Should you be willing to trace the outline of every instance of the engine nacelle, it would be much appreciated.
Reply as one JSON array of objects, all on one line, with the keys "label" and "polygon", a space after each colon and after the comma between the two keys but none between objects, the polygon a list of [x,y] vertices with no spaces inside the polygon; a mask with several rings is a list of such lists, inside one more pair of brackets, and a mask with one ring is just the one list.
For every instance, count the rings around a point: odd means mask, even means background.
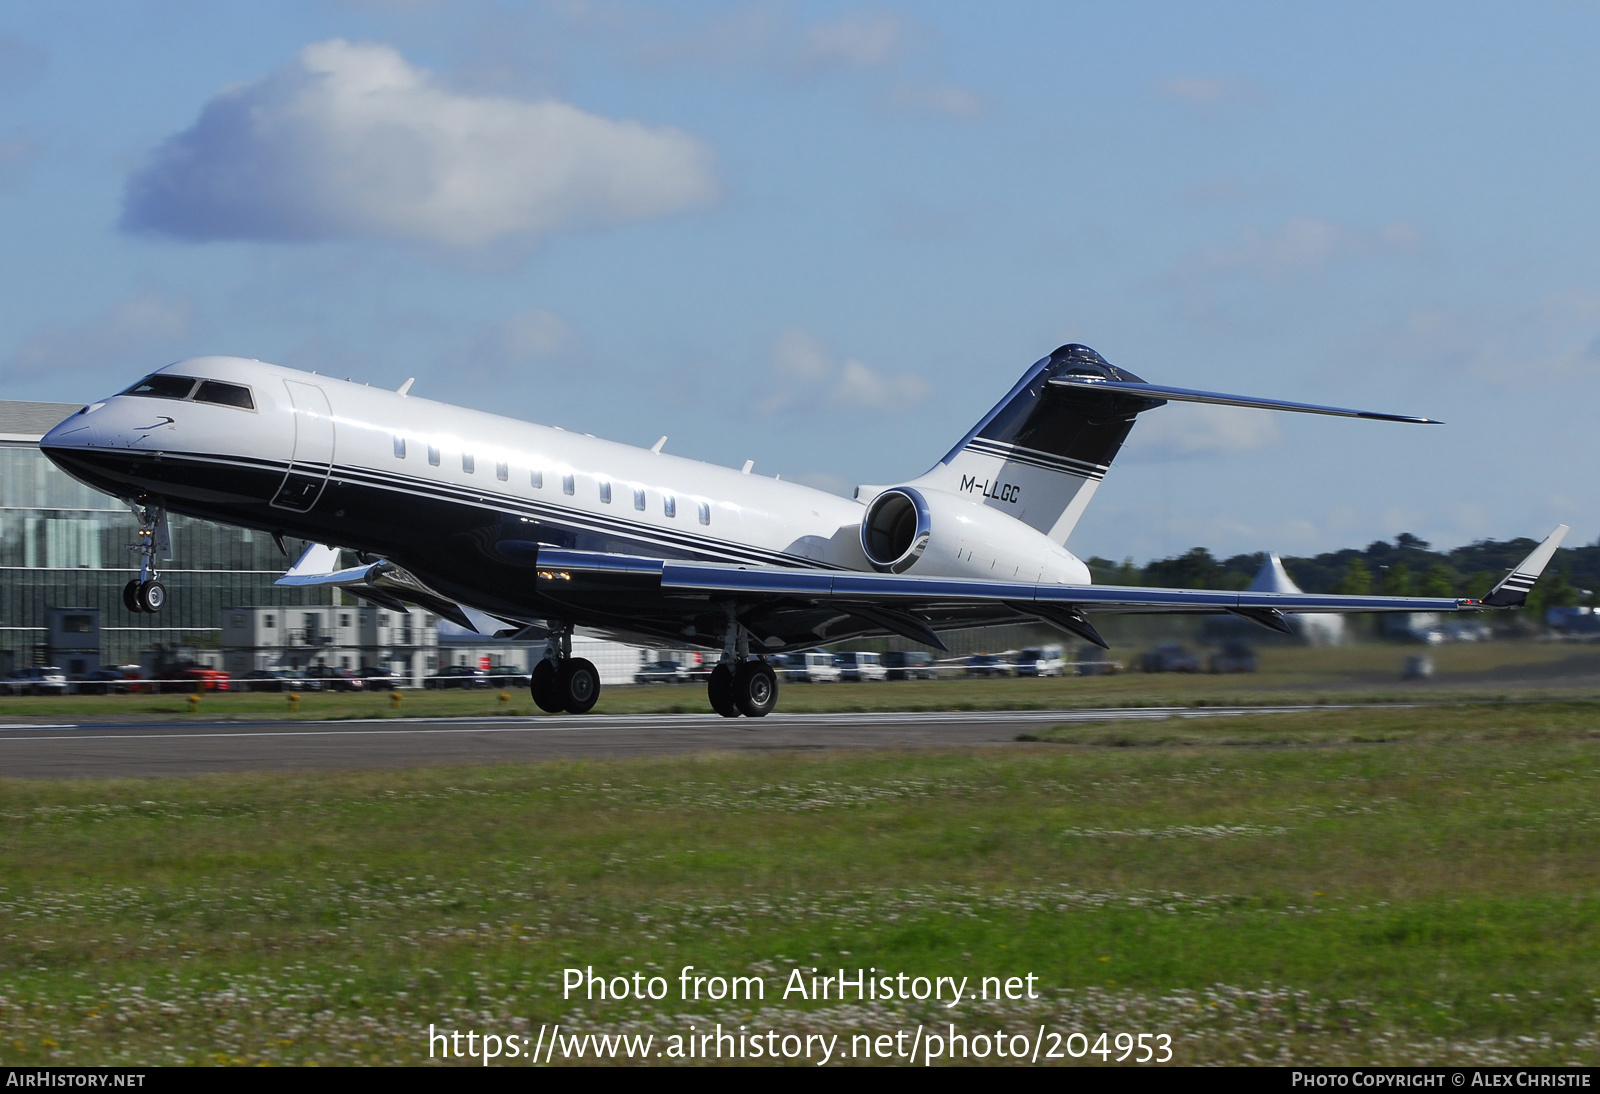
[{"label": "engine nacelle", "polygon": [[912,573],[921,576],[977,577],[1044,583],[1090,584],[1089,570],[1080,560],[1040,532],[999,511],[941,491],[901,486],[882,491],[869,503],[861,525],[861,544],[868,560],[879,572]]}]

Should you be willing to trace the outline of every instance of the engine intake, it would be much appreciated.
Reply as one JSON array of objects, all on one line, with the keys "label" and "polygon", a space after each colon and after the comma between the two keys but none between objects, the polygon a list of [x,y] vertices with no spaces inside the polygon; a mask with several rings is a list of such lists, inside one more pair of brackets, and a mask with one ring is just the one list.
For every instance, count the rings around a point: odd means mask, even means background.
[{"label": "engine intake", "polygon": [[928,503],[919,491],[908,487],[898,487],[884,491],[871,502],[861,524],[861,542],[868,561],[880,572],[901,573],[910,567],[927,548],[932,532],[932,517]]}]

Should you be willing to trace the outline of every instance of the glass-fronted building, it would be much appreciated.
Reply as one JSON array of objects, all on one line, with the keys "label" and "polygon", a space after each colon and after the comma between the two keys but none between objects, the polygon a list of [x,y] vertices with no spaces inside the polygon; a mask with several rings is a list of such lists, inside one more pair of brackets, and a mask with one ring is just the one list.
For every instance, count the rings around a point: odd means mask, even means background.
[{"label": "glass-fronted building", "polygon": [[[101,631],[101,665],[148,663],[150,651],[220,650],[225,608],[252,606],[332,605],[339,594],[329,590],[285,589],[272,584],[289,565],[270,535],[181,517],[170,518],[173,557],[160,563],[161,577],[169,592],[169,605],[158,615],[129,613],[122,601],[123,585],[138,574],[136,557],[123,546],[134,542],[138,521],[120,501],[81,485],[55,467],[37,448],[42,434],[80,408],[72,404],[0,401],[0,626],[0,674],[28,665],[50,663],[50,609],[96,609]],[[292,540],[286,545],[293,554],[304,545]]]}]

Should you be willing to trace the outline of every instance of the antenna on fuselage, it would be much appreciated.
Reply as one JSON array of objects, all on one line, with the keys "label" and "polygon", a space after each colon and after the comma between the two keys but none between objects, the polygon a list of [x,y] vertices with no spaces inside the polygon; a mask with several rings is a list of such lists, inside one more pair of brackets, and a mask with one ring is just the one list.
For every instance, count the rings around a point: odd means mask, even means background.
[{"label": "antenna on fuselage", "polygon": [[415,380],[415,377],[410,377],[397,389],[398,395],[407,396]]},{"label": "antenna on fuselage", "polygon": [[668,438],[665,434],[656,443],[650,447],[650,451],[653,453],[659,454],[662,450]]}]

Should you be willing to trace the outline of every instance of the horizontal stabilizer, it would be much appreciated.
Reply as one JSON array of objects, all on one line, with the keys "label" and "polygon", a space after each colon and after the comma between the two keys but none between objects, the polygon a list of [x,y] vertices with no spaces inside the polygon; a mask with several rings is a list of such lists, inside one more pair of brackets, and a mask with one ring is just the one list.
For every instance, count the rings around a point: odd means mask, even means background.
[{"label": "horizontal stabilizer", "polygon": [[1557,551],[1570,527],[1563,524],[1557,527],[1536,549],[1507,575],[1483,600],[1484,605],[1495,607],[1519,607],[1525,604],[1529,593],[1537,580]]},{"label": "horizontal stabilizer", "polygon": [[1164,400],[1203,403],[1420,424],[1444,424],[1431,418],[1360,410],[1195,390],[1143,383],[1103,380],[1083,375],[1067,374],[1051,378],[1048,383],[1054,387],[1091,391],[1112,391]]}]

